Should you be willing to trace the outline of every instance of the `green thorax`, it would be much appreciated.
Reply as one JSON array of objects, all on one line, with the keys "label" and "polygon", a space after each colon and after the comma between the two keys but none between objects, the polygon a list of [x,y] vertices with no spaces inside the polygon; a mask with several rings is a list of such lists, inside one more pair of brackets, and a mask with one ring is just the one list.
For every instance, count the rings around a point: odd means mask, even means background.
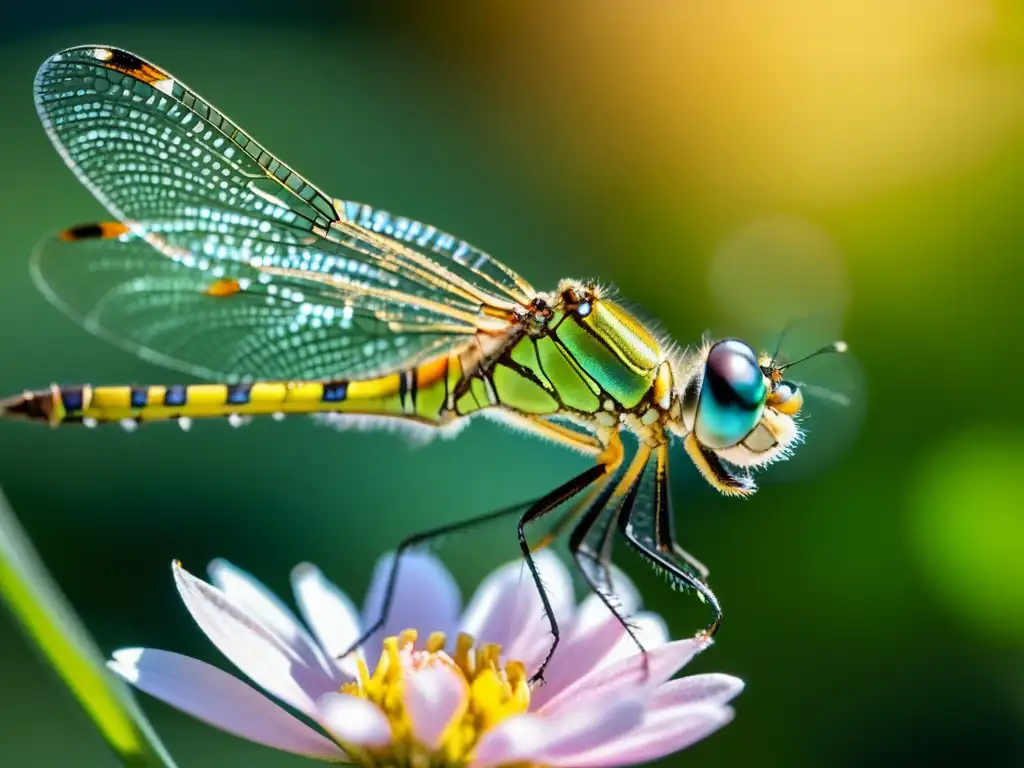
[{"label": "green thorax", "polygon": [[661,357],[659,345],[645,328],[619,305],[606,300],[595,300],[582,306],[584,311],[556,312],[549,322],[545,335],[522,337],[510,350],[504,365],[499,361],[492,377],[499,400],[504,404],[528,413],[549,414],[565,409],[592,414],[603,408],[605,399],[611,398],[618,409],[630,409],[637,405],[651,389]]}]

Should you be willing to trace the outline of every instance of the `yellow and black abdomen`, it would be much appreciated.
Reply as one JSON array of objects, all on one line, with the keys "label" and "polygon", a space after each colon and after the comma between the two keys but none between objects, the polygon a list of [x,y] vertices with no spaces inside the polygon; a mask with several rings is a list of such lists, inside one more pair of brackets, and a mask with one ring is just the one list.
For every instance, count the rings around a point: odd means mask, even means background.
[{"label": "yellow and black abdomen", "polygon": [[401,417],[428,423],[439,423],[443,416],[451,382],[449,372],[452,361],[448,354],[415,367],[374,378],[330,381],[261,381],[233,384],[208,383],[185,385],[123,386],[53,386],[48,390],[28,392],[0,403],[0,416],[45,421],[54,426],[69,423],[92,425],[111,422],[140,423],[155,421],[289,414],[346,413]]}]

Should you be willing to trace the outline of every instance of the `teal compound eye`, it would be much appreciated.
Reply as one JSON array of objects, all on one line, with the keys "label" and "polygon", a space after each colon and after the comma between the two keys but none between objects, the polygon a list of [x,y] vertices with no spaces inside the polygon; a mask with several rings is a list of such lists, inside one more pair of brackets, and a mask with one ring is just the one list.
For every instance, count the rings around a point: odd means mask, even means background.
[{"label": "teal compound eye", "polygon": [[756,354],[749,345],[734,339],[717,342],[708,353],[698,404],[694,429],[697,440],[711,449],[723,449],[737,444],[753,430],[761,418],[768,394],[768,388]]}]

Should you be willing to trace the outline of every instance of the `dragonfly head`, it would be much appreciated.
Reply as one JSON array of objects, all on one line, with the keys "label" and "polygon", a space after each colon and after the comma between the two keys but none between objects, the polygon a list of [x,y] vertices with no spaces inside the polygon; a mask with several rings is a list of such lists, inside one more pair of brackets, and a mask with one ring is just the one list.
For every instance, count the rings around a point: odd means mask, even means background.
[{"label": "dragonfly head", "polygon": [[735,339],[727,339],[705,346],[701,351],[703,365],[698,367],[683,396],[683,411],[686,424],[700,444],[731,464],[740,467],[759,467],[785,457],[801,435],[796,420],[803,404],[803,396],[798,386],[784,377],[786,369],[817,354],[846,351],[846,343],[836,342],[802,359],[786,365],[778,365],[774,355],[759,355],[745,342]]}]

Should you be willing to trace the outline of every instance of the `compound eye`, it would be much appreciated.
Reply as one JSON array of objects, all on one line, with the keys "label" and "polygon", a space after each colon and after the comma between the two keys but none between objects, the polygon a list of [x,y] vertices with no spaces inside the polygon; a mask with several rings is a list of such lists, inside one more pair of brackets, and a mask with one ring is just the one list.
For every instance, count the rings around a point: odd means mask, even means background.
[{"label": "compound eye", "polygon": [[723,449],[738,443],[753,430],[760,420],[768,394],[767,385],[754,350],[745,343],[731,339],[719,342],[709,351],[699,398],[695,426],[696,438],[706,446],[715,449]]},{"label": "compound eye", "polygon": [[784,380],[777,383],[774,389],[768,399],[768,404],[775,410],[786,415],[793,416],[799,412],[803,403],[803,397],[801,392],[797,386],[790,382]]}]

